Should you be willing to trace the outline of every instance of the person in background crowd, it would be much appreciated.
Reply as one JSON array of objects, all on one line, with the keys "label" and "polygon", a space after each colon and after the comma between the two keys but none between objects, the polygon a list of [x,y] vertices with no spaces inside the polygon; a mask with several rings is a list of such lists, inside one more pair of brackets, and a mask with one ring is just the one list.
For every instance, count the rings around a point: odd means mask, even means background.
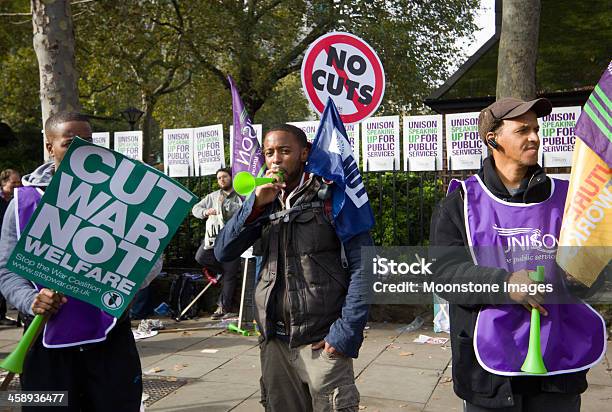
[{"label": "person in background crowd", "polygon": [[[0,174],[0,229],[2,226],[2,221],[9,203],[13,196],[14,189],[21,186],[21,177],[19,173],[12,169],[4,169]],[[3,295],[0,295],[0,325],[7,326],[17,326],[18,322],[6,318],[7,308],[6,300]]]},{"label": "person in background crowd", "polygon": [[214,320],[228,318],[237,315],[232,310],[234,305],[233,299],[240,273],[240,256],[228,262],[219,262],[215,257],[213,251],[216,237],[225,224],[241,208],[242,200],[232,187],[232,181],[231,168],[222,168],[216,171],[217,182],[220,189],[207,195],[191,209],[193,216],[199,219],[206,219],[206,228],[205,237],[195,256],[196,261],[204,267],[203,272],[207,278],[214,278],[216,273],[222,273],[222,290],[218,300],[218,307],[210,318]]}]

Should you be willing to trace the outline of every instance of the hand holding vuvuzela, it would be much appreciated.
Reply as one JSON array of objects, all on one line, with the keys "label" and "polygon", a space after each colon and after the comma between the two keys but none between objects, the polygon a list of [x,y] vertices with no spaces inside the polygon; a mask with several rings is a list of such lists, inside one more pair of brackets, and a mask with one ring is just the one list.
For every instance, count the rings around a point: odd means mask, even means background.
[{"label": "hand holding vuvuzela", "polygon": [[[541,349],[540,318],[540,312],[535,306],[531,310],[531,315],[530,330],[528,352],[524,362],[521,368],[521,371],[533,374],[544,374],[548,372],[545,366]],[[543,282],[545,278],[544,273],[544,266],[538,266],[536,272],[531,272],[529,276],[533,280],[537,282]]]},{"label": "hand holding vuvuzela", "polygon": [[24,364],[25,356],[42,330],[48,318],[58,312],[61,306],[68,300],[61,294],[46,288],[42,288],[36,296],[31,306],[32,310],[35,315],[33,320],[15,349],[0,363],[0,367],[10,372],[5,378],[0,386],[0,390],[6,391],[14,375],[22,373]]},{"label": "hand holding vuvuzela", "polygon": [[[536,309],[540,313],[546,317],[548,313],[542,305],[544,301],[544,295],[539,291],[530,294],[527,288],[511,288],[509,285],[510,292],[508,293],[511,300],[521,304],[528,310]],[[508,279],[508,284],[530,285],[539,282],[529,273],[537,273],[535,272],[530,272],[524,269],[519,271],[512,273]]]}]

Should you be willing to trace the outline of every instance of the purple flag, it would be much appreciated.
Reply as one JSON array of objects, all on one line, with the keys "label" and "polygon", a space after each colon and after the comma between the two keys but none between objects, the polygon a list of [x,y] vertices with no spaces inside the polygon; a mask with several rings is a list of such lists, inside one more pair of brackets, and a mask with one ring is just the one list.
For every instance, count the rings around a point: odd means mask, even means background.
[{"label": "purple flag", "polygon": [[608,166],[612,167],[612,65],[611,61],[603,74],[599,82],[595,87],[584,107],[583,112],[578,121],[576,127],[576,135],[582,139]]},{"label": "purple flag", "polygon": [[232,175],[234,176],[238,173],[244,171],[248,172],[254,176],[262,176],[265,166],[264,160],[261,148],[257,138],[256,132],[253,127],[251,119],[241,99],[236,86],[231,76],[227,76],[231,87],[233,110],[233,124],[234,128],[233,145],[231,149],[233,153]]}]

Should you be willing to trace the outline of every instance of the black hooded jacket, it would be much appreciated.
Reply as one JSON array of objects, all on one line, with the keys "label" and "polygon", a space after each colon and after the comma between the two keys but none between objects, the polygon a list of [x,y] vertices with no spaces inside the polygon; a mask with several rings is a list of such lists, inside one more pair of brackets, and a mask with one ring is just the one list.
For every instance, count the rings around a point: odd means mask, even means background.
[{"label": "black hooded jacket", "polygon": [[[455,393],[461,398],[471,403],[490,408],[510,407],[514,405],[514,393],[553,392],[571,394],[580,394],[587,389],[586,371],[542,377],[510,377],[492,374],[481,367],[476,358],[473,347],[473,339],[476,319],[482,305],[450,304],[450,317],[452,352],[452,372]],[[483,267],[474,264],[467,248],[468,242],[465,226],[463,204],[463,190],[457,189],[438,204],[432,216],[430,236],[430,245],[435,246],[465,246],[465,254],[452,253],[447,256],[437,255],[438,265],[435,272],[436,281],[444,283],[477,281],[484,278],[491,282],[500,284],[506,281],[510,273],[503,269]],[[484,160],[481,170],[477,173],[487,188],[497,197],[505,201],[520,203],[534,203],[544,201],[550,196],[551,182],[542,168],[537,165],[530,167],[517,192],[511,196],[497,174],[492,156]],[[452,296],[443,296],[452,301]]]}]

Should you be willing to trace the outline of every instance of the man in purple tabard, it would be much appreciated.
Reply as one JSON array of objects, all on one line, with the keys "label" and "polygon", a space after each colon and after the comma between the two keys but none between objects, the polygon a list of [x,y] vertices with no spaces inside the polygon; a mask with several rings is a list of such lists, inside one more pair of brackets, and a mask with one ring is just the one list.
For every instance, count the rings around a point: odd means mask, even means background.
[{"label": "man in purple tabard", "polygon": [[[450,311],[454,391],[464,402],[464,411],[580,411],[580,394],[587,389],[586,375],[589,368],[601,360],[605,351],[605,325],[598,313],[572,295],[586,294],[590,291],[571,282],[555,264],[554,258],[560,230],[568,184],[564,181],[549,178],[537,163],[539,142],[537,118],[548,115],[552,111],[551,103],[544,98],[526,102],[512,98],[504,98],[482,110],[479,117],[479,135],[492,154],[484,160],[481,171],[464,181],[451,183],[447,197],[438,205],[432,217],[430,238],[432,246],[452,246],[456,248],[434,248],[436,260],[434,274],[437,282],[445,284],[466,284],[470,282],[498,286],[502,292],[496,294],[464,295],[448,294],[444,296],[451,302]],[[541,314],[541,333],[542,355],[548,373],[541,375],[531,375],[520,370],[528,349],[531,308],[536,308]],[[553,286],[558,300],[561,295],[568,304],[549,304],[541,293],[529,294],[526,289],[505,293],[511,286],[533,284],[528,274],[539,265],[545,266],[545,282]]]},{"label": "man in purple tabard", "polygon": [[[0,245],[0,292],[25,316],[27,328],[34,314],[50,316],[44,330],[35,342],[25,358],[24,371],[20,377],[22,389],[30,391],[67,391],[69,406],[61,408],[62,411],[140,411],[142,388],[141,367],[130,325],[127,309],[119,320],[84,302],[61,295],[33,283],[7,270],[6,265],[21,232],[25,227],[75,136],[90,140],[92,132],[88,117],[77,113],[61,112],[49,117],[45,124],[46,147],[51,160],[23,178],[23,187],[17,189],[4,217]],[[141,287],[145,287],[162,270],[159,259]],[[31,409],[23,406],[24,411]],[[37,407],[31,410],[41,410]]]}]

